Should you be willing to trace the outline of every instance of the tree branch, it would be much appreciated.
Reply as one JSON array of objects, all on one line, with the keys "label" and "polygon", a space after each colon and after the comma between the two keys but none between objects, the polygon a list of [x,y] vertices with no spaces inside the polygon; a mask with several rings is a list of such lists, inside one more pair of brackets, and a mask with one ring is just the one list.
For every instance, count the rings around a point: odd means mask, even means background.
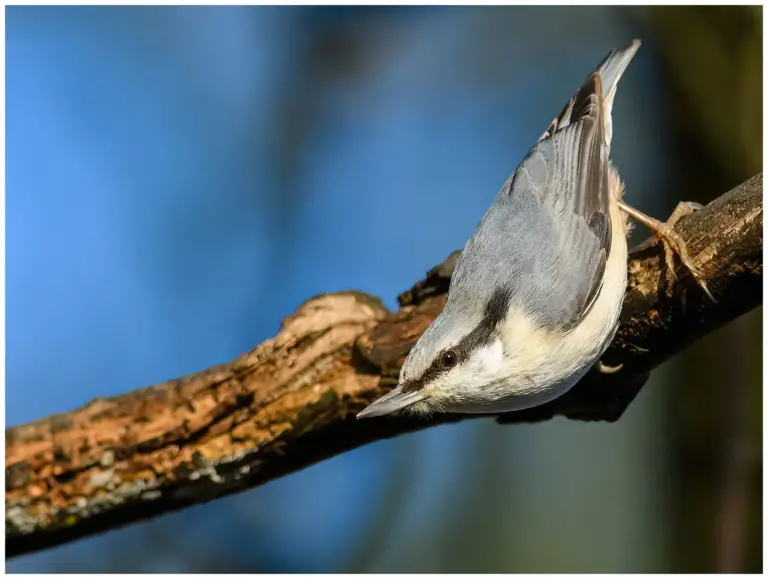
[{"label": "tree branch", "polygon": [[[400,365],[416,339],[442,309],[456,253],[400,298],[401,308],[391,314],[378,299],[356,291],[322,295],[309,300],[284,322],[277,336],[227,364],[108,399],[99,398],[80,409],[6,430],[6,556],[35,551],[234,492],[250,488],[364,444],[438,424],[474,418],[470,416],[441,415],[427,421],[399,416],[357,421],[354,414],[396,384]],[[662,249],[655,241],[630,255],[628,288],[619,331],[604,359],[607,364],[625,364],[621,371],[611,376],[592,372],[564,396],[538,408],[502,415],[497,420],[507,423],[541,421],[560,415],[579,420],[617,420],[645,382],[651,370],[699,338],[762,303],[762,173],[680,222],[678,228],[719,303],[711,304],[685,272],[678,268],[679,282],[668,284]]]}]

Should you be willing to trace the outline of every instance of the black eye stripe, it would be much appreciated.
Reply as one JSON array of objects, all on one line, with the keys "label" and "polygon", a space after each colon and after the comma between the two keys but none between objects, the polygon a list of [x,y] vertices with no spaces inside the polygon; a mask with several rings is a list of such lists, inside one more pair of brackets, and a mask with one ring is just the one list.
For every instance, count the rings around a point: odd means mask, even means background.
[{"label": "black eye stripe", "polygon": [[[433,361],[431,365],[421,377],[413,380],[408,381],[402,384],[402,388],[404,392],[412,392],[421,389],[426,384],[440,375],[448,372],[464,359],[464,352],[458,347],[442,351]],[[443,356],[450,351],[456,355],[456,361],[451,367],[446,367],[443,363]]]},{"label": "black eye stripe", "polygon": [[[446,373],[468,358],[473,351],[487,344],[494,338],[497,326],[506,317],[511,297],[511,292],[507,287],[496,290],[486,304],[483,317],[479,324],[470,332],[455,346],[442,351],[437,355],[430,366],[421,377],[402,383],[403,392],[413,392],[421,389],[428,383],[442,374]],[[457,360],[452,366],[446,367],[441,360],[447,351],[455,352]]]},{"label": "black eye stripe", "polygon": [[419,378],[404,382],[402,385],[403,392],[413,392],[421,389],[429,382],[438,376],[443,371],[435,369],[433,365]]}]

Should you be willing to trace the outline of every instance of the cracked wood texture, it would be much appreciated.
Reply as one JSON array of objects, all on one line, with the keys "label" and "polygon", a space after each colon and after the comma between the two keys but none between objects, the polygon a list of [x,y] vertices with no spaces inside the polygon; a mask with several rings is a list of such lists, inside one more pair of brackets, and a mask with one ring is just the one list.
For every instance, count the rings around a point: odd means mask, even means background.
[{"label": "cracked wood texture", "polygon": [[[401,297],[399,310],[390,313],[377,298],[356,291],[314,296],[285,319],[277,336],[226,364],[112,398],[97,398],[82,408],[6,430],[6,550],[8,557],[31,552],[253,487],[361,445],[438,424],[483,416],[438,415],[428,420],[394,416],[357,421],[354,415],[396,383],[400,366],[413,343],[442,309],[457,251]],[[624,363],[622,371],[608,376],[593,371],[563,397],[540,407],[495,417],[500,423],[533,422],[560,416],[581,420],[617,421],[647,379],[650,371],[696,340],[762,303],[762,177],[761,173],[680,222],[677,227],[719,303],[710,303],[686,272],[678,266],[676,283],[665,268],[662,248],[654,238],[630,255],[629,279],[621,326],[603,361],[610,365]]]}]

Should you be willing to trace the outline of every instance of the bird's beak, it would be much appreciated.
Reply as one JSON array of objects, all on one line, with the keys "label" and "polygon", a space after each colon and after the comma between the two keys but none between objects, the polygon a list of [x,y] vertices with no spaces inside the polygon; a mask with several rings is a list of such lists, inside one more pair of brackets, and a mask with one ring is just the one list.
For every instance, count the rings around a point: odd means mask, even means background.
[{"label": "bird's beak", "polygon": [[357,415],[357,419],[387,415],[425,399],[429,396],[422,391],[410,392],[403,392],[402,388],[398,386],[388,393],[373,402]]}]

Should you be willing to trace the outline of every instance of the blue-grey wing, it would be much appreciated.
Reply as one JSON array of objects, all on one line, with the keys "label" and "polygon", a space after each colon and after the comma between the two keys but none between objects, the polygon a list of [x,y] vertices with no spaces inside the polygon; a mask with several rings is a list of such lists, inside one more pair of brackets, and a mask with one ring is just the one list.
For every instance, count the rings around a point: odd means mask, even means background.
[{"label": "blue-grey wing", "polygon": [[602,90],[600,74],[592,74],[572,101],[568,123],[537,143],[521,163],[489,209],[462,253],[452,279],[449,299],[475,308],[479,297],[486,303],[497,297],[499,288],[504,288],[508,299],[537,319],[539,324],[559,328],[570,328],[586,315],[600,291],[611,242],[610,193],[608,185],[608,151],[603,138],[602,117]]}]

